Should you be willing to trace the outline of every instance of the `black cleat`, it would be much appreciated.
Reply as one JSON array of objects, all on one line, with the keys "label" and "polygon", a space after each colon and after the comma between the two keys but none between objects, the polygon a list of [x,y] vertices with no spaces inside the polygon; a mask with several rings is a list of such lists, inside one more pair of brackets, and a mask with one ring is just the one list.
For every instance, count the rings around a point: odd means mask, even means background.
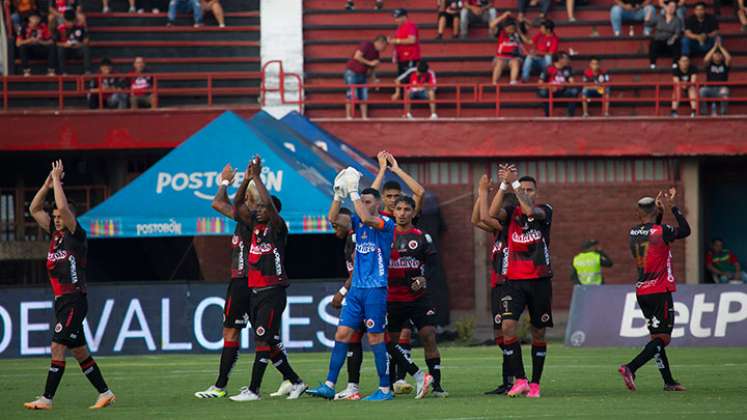
[{"label": "black cleat", "polygon": [[502,384],[495,389],[490,391],[485,392],[484,395],[503,395],[507,393],[511,388],[513,384]]}]

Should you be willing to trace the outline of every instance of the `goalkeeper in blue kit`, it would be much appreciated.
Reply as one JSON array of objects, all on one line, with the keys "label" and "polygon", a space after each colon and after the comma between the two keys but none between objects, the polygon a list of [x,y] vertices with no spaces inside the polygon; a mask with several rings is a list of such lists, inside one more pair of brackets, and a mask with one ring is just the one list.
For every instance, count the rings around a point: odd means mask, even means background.
[{"label": "goalkeeper in blue kit", "polygon": [[358,193],[358,184],[361,174],[349,167],[340,173],[335,182],[335,196],[330,212],[330,217],[334,219],[339,211],[342,201],[348,194],[355,207],[355,213],[352,217],[352,224],[356,237],[356,248],[351,287],[349,291],[345,291],[346,297],[335,336],[335,344],[331,355],[327,379],[316,388],[307,390],[310,395],[331,399],[335,397],[335,385],[340,371],[346,359],[348,344],[355,330],[365,322],[369,343],[373,352],[379,381],[379,390],[362,400],[376,401],[393,400],[387,366],[387,349],[384,336],[387,304],[388,267],[395,226],[394,221],[386,216],[379,216],[378,212],[382,198],[377,190],[368,188]]}]

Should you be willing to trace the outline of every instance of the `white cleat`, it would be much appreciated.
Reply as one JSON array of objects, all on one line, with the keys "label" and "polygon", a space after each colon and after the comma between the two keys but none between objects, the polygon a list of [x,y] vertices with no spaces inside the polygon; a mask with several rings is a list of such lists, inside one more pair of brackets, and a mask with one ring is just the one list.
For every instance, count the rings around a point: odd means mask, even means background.
[{"label": "white cleat", "polygon": [[422,373],[416,377],[416,384],[417,390],[416,394],[415,399],[421,399],[425,397],[428,393],[430,389],[431,385],[433,381],[433,377],[427,373]]},{"label": "white cleat", "polygon": [[280,385],[277,391],[273,393],[270,394],[271,397],[278,397],[285,396],[289,395],[293,386],[293,384],[288,380],[284,380]]},{"label": "white cleat", "polygon": [[261,400],[260,396],[251,391],[248,387],[242,387],[239,394],[229,397],[230,400],[238,402],[252,401],[256,401]]},{"label": "white cleat", "polygon": [[31,410],[51,410],[53,406],[53,401],[43,396],[39,396],[37,399],[31,402],[24,403],[24,408]]},{"label": "white cleat", "polygon": [[415,389],[412,385],[408,383],[404,380],[397,380],[393,385],[393,391],[395,395],[409,394]]},{"label": "white cleat", "polygon": [[308,387],[305,383],[301,382],[302,383],[294,384],[292,386],[289,395],[287,398],[289,400],[294,400],[299,398],[305,392]]},{"label": "white cleat", "polygon": [[207,399],[222,398],[226,396],[226,391],[213,385],[206,389],[208,390],[195,392],[194,395],[197,398],[203,399]]},{"label": "white cleat", "polygon": [[360,400],[361,396],[359,386],[355,384],[348,384],[347,388],[340,392],[335,395],[334,400]]}]

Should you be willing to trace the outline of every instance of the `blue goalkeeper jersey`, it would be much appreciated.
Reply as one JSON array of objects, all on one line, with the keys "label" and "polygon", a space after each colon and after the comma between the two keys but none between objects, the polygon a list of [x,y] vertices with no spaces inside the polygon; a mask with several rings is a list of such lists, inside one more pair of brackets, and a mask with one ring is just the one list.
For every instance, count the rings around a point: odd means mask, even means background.
[{"label": "blue goalkeeper jersey", "polygon": [[387,287],[388,281],[388,269],[395,226],[394,220],[386,216],[378,216],[385,222],[383,229],[379,230],[364,224],[358,216],[354,214],[352,218],[356,244],[354,262],[354,268],[352,276],[352,287],[363,288],[372,288]]}]

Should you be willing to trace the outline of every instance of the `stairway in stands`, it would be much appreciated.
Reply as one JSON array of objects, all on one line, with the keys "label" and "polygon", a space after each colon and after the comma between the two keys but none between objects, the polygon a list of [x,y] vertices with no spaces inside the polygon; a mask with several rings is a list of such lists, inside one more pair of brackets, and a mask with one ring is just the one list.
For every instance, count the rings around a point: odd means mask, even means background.
[{"label": "stairway in stands", "polygon": [[[221,0],[226,13],[226,28],[219,28],[211,13],[206,15],[205,25],[194,29],[191,15],[178,15],[176,25],[166,27],[166,11],[163,7],[160,13],[126,14],[128,4],[126,0],[110,0],[110,6],[113,12],[102,14],[100,0],[82,0],[89,27],[94,73],[100,59],[105,56],[112,59],[115,73],[128,73],[136,56],[144,56],[148,73],[202,73],[191,80],[159,80],[159,107],[206,106],[207,98],[204,93],[193,91],[197,88],[207,88],[207,73],[218,75],[229,72],[242,72],[235,80],[213,80],[211,85],[223,93],[214,98],[213,105],[257,105],[260,80],[260,33],[259,0]],[[22,98],[10,100],[10,108],[27,107],[56,107],[57,99]],[[13,90],[57,90],[57,82],[45,82],[43,78],[36,78],[37,83],[10,84]],[[85,99],[81,97],[65,98],[65,108],[86,108]],[[82,60],[71,60],[68,72],[72,75],[82,74]],[[44,61],[35,60],[32,69],[34,74],[43,74],[47,65]],[[74,81],[65,82],[65,89],[74,89]],[[241,88],[240,92],[231,90]]]},{"label": "stairway in stands", "polygon": [[[449,33],[444,40],[436,40],[436,12],[433,0],[386,0],[384,10],[374,11],[373,0],[358,0],[354,11],[344,11],[339,0],[304,0],[304,53],[306,100],[306,113],[313,117],[344,117],[344,107],[337,103],[344,94],[344,89],[328,85],[341,83],[345,64],[360,41],[373,39],[376,34],[393,35],[396,26],[391,16],[395,7],[407,7],[410,17],[419,27],[423,55],[437,74],[439,84],[470,83],[490,84],[491,62],[495,52],[495,39],[489,36],[487,25],[472,26],[467,40],[452,39]],[[601,58],[603,68],[608,70],[613,82],[671,82],[670,58],[659,58],[657,70],[650,70],[648,66],[648,40],[641,35],[641,24],[635,26],[636,37],[627,36],[628,24],[624,28],[625,36],[613,38],[609,20],[610,1],[592,0],[590,5],[576,7],[576,22],[568,22],[564,4],[554,3],[550,16],[556,24],[556,32],[561,39],[561,50],[575,50],[572,64],[578,80],[592,55]],[[719,20],[724,43],[733,56],[731,81],[747,81],[747,34],[741,32],[732,7],[723,7]],[[502,105],[500,116],[542,116],[535,88],[517,86],[501,89],[501,99],[517,102]],[[635,99],[655,95],[654,88],[620,87],[612,91],[613,97],[624,98],[630,102],[612,104],[612,116],[653,115],[653,103],[641,103]],[[378,92],[370,90],[370,99],[385,102],[369,106],[371,117],[397,117],[401,115],[401,104],[386,103],[393,89],[382,89]],[[463,105],[462,116],[486,117],[495,115],[495,106],[488,103]],[[395,76],[395,67],[389,59],[392,50],[390,46],[377,73],[383,83],[392,83]],[[511,10],[516,13],[516,0],[498,0],[498,11]],[[456,112],[452,104],[439,105],[439,116],[454,116]],[[454,99],[456,93],[454,88],[441,87],[438,98]],[[743,103],[730,104],[730,113],[747,113],[747,105]],[[732,88],[732,97],[747,97],[747,87]],[[495,97],[494,90],[486,89],[485,100],[492,101]],[[702,59],[696,58],[694,62],[703,78]],[[537,16],[538,10],[530,8],[528,15],[529,20]],[[661,91],[666,98],[670,97],[671,89]],[[500,81],[508,83],[508,76],[505,72]],[[663,104],[663,114],[668,114],[668,104]],[[462,90],[462,97],[473,93]],[[555,115],[562,115],[559,109]]]}]

